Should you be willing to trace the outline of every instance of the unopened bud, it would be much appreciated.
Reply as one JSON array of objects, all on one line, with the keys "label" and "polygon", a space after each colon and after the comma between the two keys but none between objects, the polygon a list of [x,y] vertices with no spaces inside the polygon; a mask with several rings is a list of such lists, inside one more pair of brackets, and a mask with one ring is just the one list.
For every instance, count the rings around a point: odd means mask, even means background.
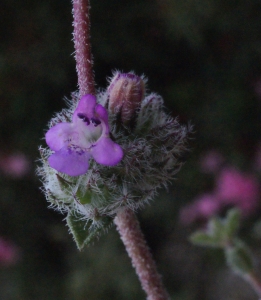
[{"label": "unopened bud", "polygon": [[140,77],[132,73],[121,73],[117,72],[112,79],[108,88],[109,102],[109,111],[111,114],[120,115],[120,118],[123,124],[128,124],[131,119],[135,118],[136,114],[140,107],[141,102],[144,98],[145,94],[145,82],[143,77]]}]

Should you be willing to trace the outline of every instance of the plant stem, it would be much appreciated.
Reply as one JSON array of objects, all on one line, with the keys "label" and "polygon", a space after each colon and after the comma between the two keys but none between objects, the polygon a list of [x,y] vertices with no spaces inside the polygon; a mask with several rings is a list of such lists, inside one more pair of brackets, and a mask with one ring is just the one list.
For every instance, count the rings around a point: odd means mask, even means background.
[{"label": "plant stem", "polygon": [[259,298],[260,297],[261,299],[261,281],[257,278],[256,273],[255,275],[252,271],[252,273],[250,273],[244,276],[243,278],[245,278],[248,283],[249,281],[249,283],[255,291]]},{"label": "plant stem", "polygon": [[88,93],[95,95],[95,87],[93,71],[92,66],[93,64],[91,52],[90,35],[90,22],[89,13],[90,7],[89,0],[73,0],[73,15],[74,19],[73,24],[74,27],[73,36],[75,51],[76,66],[78,77],[78,82],[80,97]]},{"label": "plant stem", "polygon": [[143,289],[147,295],[147,300],[165,300],[170,299],[168,294],[164,287],[160,276],[157,270],[156,265],[153,259],[150,251],[142,233],[140,228],[139,223],[133,211],[129,209],[126,209],[119,212],[114,220],[121,238],[134,267],[141,283]]}]

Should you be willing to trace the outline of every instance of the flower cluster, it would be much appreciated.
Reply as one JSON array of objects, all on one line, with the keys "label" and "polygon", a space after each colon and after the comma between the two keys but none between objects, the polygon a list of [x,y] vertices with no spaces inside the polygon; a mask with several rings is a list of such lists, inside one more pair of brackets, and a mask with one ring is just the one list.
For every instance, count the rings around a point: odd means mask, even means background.
[{"label": "flower cluster", "polygon": [[158,188],[165,186],[173,179],[181,164],[180,156],[186,148],[186,139],[189,128],[180,125],[177,120],[165,113],[162,98],[154,93],[145,95],[145,79],[130,73],[123,74],[116,72],[106,90],[97,94],[96,97],[87,94],[78,100],[78,93],[74,93],[68,109],[64,109],[51,120],[49,129],[46,134],[46,142],[50,148],[40,148],[42,165],[38,170],[43,179],[44,191],[48,201],[58,210],[73,215],[87,223],[93,228],[100,228],[108,224],[108,220],[112,217],[123,207],[128,207],[135,210],[155,197]]}]

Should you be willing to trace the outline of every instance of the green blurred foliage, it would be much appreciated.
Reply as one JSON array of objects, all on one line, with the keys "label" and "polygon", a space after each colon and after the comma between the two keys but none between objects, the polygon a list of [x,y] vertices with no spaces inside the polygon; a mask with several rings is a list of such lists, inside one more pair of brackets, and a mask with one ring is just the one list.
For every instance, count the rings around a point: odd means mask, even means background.
[{"label": "green blurred foliage", "polygon": [[[261,81],[261,1],[252,0],[229,1],[127,0],[98,0],[92,2],[91,16],[92,26],[92,45],[97,86],[106,88],[106,79],[115,68],[126,72],[132,70],[140,74],[144,73],[149,77],[148,88],[164,97],[167,108],[174,116],[178,115],[182,123],[190,122],[195,125],[195,132],[186,158],[187,162],[177,176],[177,181],[166,191],[161,192],[157,200],[139,214],[143,229],[168,289],[175,300],[241,299],[256,299],[242,282],[237,289],[237,283],[229,281],[229,277],[219,265],[223,260],[222,254],[215,250],[204,251],[190,245],[187,239],[193,228],[185,228],[177,221],[180,207],[211,186],[211,179],[200,172],[198,165],[199,155],[208,150],[215,149],[221,152],[230,162],[245,169],[251,166],[257,146],[261,141],[260,131],[261,93],[260,89]],[[2,173],[0,179],[0,236],[13,241],[19,247],[19,258],[16,264],[9,266],[0,266],[0,300],[26,300],[141,299],[145,298],[126,253],[114,228],[109,229],[109,234],[103,236],[92,246],[82,252],[78,252],[61,216],[49,209],[40,190],[40,184],[33,168],[24,178],[13,178]],[[73,56],[71,2],[62,0],[23,1],[2,0],[0,14],[1,23],[0,30],[0,139],[5,142],[0,149],[0,155],[20,152],[25,154],[34,167],[38,156],[38,145],[44,144],[43,135],[50,117],[64,106],[63,98],[76,89],[77,81]],[[218,279],[225,281],[221,290],[214,287]],[[251,241],[254,248],[260,247],[260,241]],[[242,232],[247,235],[249,231]]]}]

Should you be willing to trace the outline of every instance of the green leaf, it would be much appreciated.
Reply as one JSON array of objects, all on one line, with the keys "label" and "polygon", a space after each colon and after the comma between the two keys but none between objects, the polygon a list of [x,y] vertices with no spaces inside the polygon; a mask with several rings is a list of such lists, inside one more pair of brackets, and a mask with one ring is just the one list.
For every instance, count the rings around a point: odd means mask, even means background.
[{"label": "green leaf", "polygon": [[240,222],[240,211],[237,209],[232,209],[228,212],[225,224],[225,229],[226,235],[228,240],[230,240],[234,237],[237,232],[239,228]]},{"label": "green leaf", "polygon": [[237,242],[235,246],[229,247],[225,249],[225,254],[227,262],[227,263],[232,269],[234,271],[237,273],[244,275],[248,274],[253,271],[253,262],[251,254],[249,248],[241,242]]},{"label": "green leaf", "polygon": [[209,220],[207,227],[207,231],[199,231],[192,235],[190,240],[195,244],[202,245],[200,246],[225,247],[229,244],[234,240],[236,232],[239,228],[240,214],[238,210],[233,209],[228,212],[227,216],[223,219],[215,217]]},{"label": "green leaf", "polygon": [[225,242],[224,241],[226,238],[225,228],[223,220],[219,218],[215,217],[211,219],[210,220],[208,224],[208,231],[209,235],[213,237],[213,238],[221,244]]},{"label": "green leaf", "polygon": [[81,193],[79,189],[78,189],[76,193],[77,197],[78,197],[81,204],[87,204],[91,203],[92,196],[92,192],[88,189],[84,194]]},{"label": "green leaf", "polygon": [[104,217],[100,219],[100,223],[98,228],[98,226],[90,226],[92,225],[92,221],[88,221],[84,220],[81,219],[81,215],[75,212],[71,212],[73,213],[68,213],[66,220],[71,233],[72,233],[74,239],[79,250],[81,250],[86,246],[90,244],[95,238],[97,238],[104,229],[108,228],[112,222],[112,219],[108,217]]},{"label": "green leaf", "polygon": [[48,201],[49,201],[54,204],[58,204],[57,203],[58,200],[50,190],[47,190],[47,197]]},{"label": "green leaf", "polygon": [[71,183],[62,177],[58,174],[56,172],[56,176],[60,186],[62,190],[71,187]]},{"label": "green leaf", "polygon": [[220,239],[216,238],[218,237],[213,236],[208,233],[202,231],[198,231],[196,232],[190,236],[190,241],[194,244],[201,246],[202,246],[214,247],[219,248],[223,246],[220,244]]}]

